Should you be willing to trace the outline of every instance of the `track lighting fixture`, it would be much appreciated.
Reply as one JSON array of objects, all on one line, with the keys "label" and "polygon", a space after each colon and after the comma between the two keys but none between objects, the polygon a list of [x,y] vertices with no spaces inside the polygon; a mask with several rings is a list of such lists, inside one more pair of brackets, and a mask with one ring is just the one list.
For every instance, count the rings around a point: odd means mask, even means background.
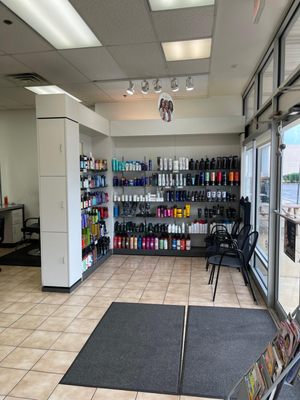
[{"label": "track lighting fixture", "polygon": [[188,78],[187,76],[186,83],[186,90],[189,91],[193,90],[194,88],[193,81],[191,76],[189,76]]},{"label": "track lighting fixture", "polygon": [[143,80],[141,84],[141,92],[144,94],[148,94],[149,92],[149,82],[147,80]]},{"label": "track lighting fixture", "polygon": [[178,81],[177,83],[177,78],[175,77],[174,76],[171,80],[171,89],[173,92],[177,92],[179,90]]},{"label": "track lighting fixture", "polygon": [[153,83],[154,87],[154,92],[156,93],[160,93],[162,91],[162,87],[159,79],[156,79],[156,81],[155,79]]},{"label": "track lighting fixture", "polygon": [[132,95],[134,94],[134,83],[131,81],[129,81],[129,86],[127,90],[126,89],[127,94]]}]

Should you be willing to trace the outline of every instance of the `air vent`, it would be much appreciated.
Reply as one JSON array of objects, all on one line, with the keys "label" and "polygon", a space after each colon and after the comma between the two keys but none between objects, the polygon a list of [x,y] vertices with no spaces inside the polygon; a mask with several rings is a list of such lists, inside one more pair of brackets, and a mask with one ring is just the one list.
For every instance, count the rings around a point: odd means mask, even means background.
[{"label": "air vent", "polygon": [[6,75],[6,78],[11,82],[16,83],[14,84],[25,86],[36,85],[40,86],[41,85],[49,84],[49,82],[44,78],[36,73],[21,73],[19,74],[12,74]]}]

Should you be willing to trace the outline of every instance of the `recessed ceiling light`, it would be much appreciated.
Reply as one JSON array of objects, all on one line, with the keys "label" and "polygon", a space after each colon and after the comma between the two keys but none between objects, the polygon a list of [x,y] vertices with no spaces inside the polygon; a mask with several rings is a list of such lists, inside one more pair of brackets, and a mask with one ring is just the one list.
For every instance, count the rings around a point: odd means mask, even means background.
[{"label": "recessed ceiling light", "polygon": [[54,85],[50,85],[48,86],[33,86],[25,87],[25,89],[29,90],[39,95],[58,94],[65,94],[69,96],[75,100],[79,102],[81,102],[82,101],[69,93],[65,91],[59,87]]},{"label": "recessed ceiling light", "polygon": [[162,91],[162,87],[159,79],[156,79],[156,81],[155,79],[153,83],[154,87],[154,92],[156,93],[160,93]]},{"label": "recessed ceiling light", "polygon": [[175,9],[186,8],[203,6],[207,6],[214,5],[215,1],[216,0],[149,0],[150,6],[152,11],[158,11]]},{"label": "recessed ceiling light", "polygon": [[129,81],[129,86],[126,91],[129,95],[133,95],[134,93],[134,83],[131,81]]},{"label": "recessed ceiling light", "polygon": [[191,91],[195,89],[194,88],[192,77],[188,76],[190,77],[187,77],[186,82],[186,89],[187,91]]},{"label": "recessed ceiling light", "polygon": [[200,39],[184,41],[170,42],[163,42],[162,45],[166,60],[167,61],[176,61],[198,59],[209,58],[211,54],[211,38],[206,38],[204,39]]},{"label": "recessed ceiling light", "polygon": [[143,80],[143,82],[141,84],[141,92],[144,94],[148,94],[149,90],[149,82],[147,80]]},{"label": "recessed ceiling light", "polygon": [[177,92],[179,89],[179,87],[176,77],[175,77],[171,79],[171,89],[173,92]]},{"label": "recessed ceiling light", "polygon": [[68,0],[2,0],[3,3],[49,42],[57,49],[66,49],[102,46],[100,42],[81,17],[73,7]]}]

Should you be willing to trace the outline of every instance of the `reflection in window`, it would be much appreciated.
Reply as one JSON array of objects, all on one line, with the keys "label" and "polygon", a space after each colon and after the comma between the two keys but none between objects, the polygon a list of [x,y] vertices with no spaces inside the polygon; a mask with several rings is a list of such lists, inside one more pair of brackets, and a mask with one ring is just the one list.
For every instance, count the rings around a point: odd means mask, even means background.
[{"label": "reflection in window", "polygon": [[274,59],[273,54],[269,59],[264,67],[261,72],[260,77],[260,106],[264,104],[271,96],[273,92],[273,83],[274,63]]},{"label": "reflection in window", "polygon": [[270,144],[266,144],[268,145],[263,146],[258,149],[258,156],[257,183],[257,197],[256,220],[256,228],[259,233],[258,243],[257,246],[259,250],[266,259],[268,259],[269,228],[269,214],[270,192]]},{"label": "reflection in window", "polygon": [[265,286],[266,288],[267,286],[267,276],[268,272],[266,267],[265,265],[256,254],[255,256],[254,263],[256,271],[260,277],[263,282]]},{"label": "reflection in window", "polygon": [[255,103],[254,88],[254,84],[252,87],[245,98],[245,116],[247,122],[254,114],[255,108]]},{"label": "reflection in window", "polygon": [[300,62],[300,19],[299,16],[286,32],[283,37],[282,43],[282,47],[284,54],[284,77],[283,75],[284,80],[297,68]]}]

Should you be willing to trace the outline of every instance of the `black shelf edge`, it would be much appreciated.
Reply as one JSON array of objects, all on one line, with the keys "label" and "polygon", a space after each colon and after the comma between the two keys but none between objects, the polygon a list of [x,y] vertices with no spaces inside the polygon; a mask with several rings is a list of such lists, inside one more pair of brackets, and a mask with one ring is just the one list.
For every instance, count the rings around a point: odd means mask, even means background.
[{"label": "black shelf edge", "polygon": [[183,201],[166,201],[168,200],[160,201],[114,201],[112,202],[118,204],[123,203],[141,203],[146,204],[144,203],[155,204],[168,203],[176,205],[177,203],[196,204],[205,204],[222,205],[238,203],[241,201],[238,199],[239,200],[222,202],[212,201],[187,201],[189,200]]},{"label": "black shelf edge", "polygon": [[82,273],[82,280],[84,280],[86,279],[97,269],[112,255],[112,250],[109,250],[106,254],[100,257],[92,266]]},{"label": "black shelf edge", "polygon": [[80,170],[80,173],[83,173],[88,174],[90,172],[94,172],[101,173],[106,172],[109,170],[107,169],[103,170],[95,169],[88,169],[86,170]]},{"label": "black shelf edge", "polygon": [[113,254],[122,255],[140,255],[149,256],[153,255],[164,256],[188,257],[201,257],[205,255],[205,247],[192,247],[190,251],[170,250],[148,250],[134,249],[136,250],[130,249],[113,249]]},{"label": "black shelf edge", "polygon": [[195,188],[203,190],[206,188],[240,188],[240,184],[238,185],[229,185],[231,184],[225,185],[213,185],[209,184],[211,185],[195,185],[175,186],[168,186],[148,185],[141,186],[139,185],[135,186],[127,185],[121,186],[113,185],[113,188],[157,188],[161,190],[174,190],[178,189],[179,190],[183,190],[186,188]]},{"label": "black shelf edge", "polygon": [[240,171],[240,169],[238,168],[218,168],[214,169],[196,169],[190,170],[192,169],[186,170],[156,170],[158,169],[152,170],[126,170],[118,171],[112,170],[113,173],[139,173],[144,173],[148,172],[157,173],[180,173],[199,172],[215,172],[220,171],[227,172],[234,171],[232,172]]},{"label": "black shelf edge", "polygon": [[108,188],[108,185],[104,186],[90,188],[81,188],[79,189],[85,191],[90,190],[103,189]]}]

